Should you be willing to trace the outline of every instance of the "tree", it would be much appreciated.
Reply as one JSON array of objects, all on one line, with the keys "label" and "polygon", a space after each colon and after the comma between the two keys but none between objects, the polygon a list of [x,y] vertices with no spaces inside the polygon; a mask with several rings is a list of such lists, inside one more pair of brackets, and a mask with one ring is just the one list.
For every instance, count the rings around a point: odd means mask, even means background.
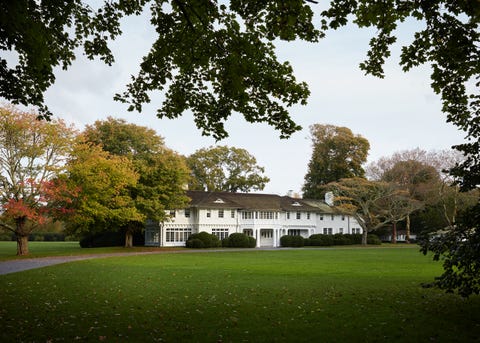
[{"label": "tree", "polygon": [[77,190],[78,195],[68,208],[75,212],[66,216],[59,216],[66,222],[68,231],[73,234],[84,235],[117,229],[126,225],[131,222],[141,222],[145,221],[145,216],[136,209],[134,202],[130,196],[129,189],[137,184],[139,176],[134,170],[132,163],[128,158],[110,154],[102,150],[100,146],[85,142],[81,140],[75,145],[66,167],[66,172],[58,178],[64,181],[70,190]]},{"label": "tree", "polygon": [[46,118],[51,115],[44,103],[43,93],[55,80],[52,68],[59,66],[66,70],[75,57],[76,49],[82,46],[87,58],[98,57],[109,65],[115,60],[107,44],[121,34],[120,21],[123,16],[140,14],[147,5],[150,9],[151,23],[158,36],[140,66],[140,72],[127,87],[127,91],[116,95],[115,99],[129,104],[128,110],[142,111],[142,105],[150,101],[150,91],[166,89],[166,100],[156,114],[160,117],[176,118],[189,108],[194,113],[196,125],[204,132],[218,139],[228,136],[222,124],[234,111],[242,113],[248,122],[266,122],[278,129],[283,138],[300,129],[291,119],[286,107],[299,103],[305,104],[309,93],[306,83],[296,83],[291,64],[278,62],[272,41],[276,39],[293,40],[298,37],[310,41],[316,41],[321,34],[312,25],[313,11],[303,0],[290,1],[288,6],[275,1],[255,2],[230,1],[230,6],[214,1],[185,1],[181,0],[159,1],[136,0],[106,1],[96,11],[82,0],[71,1],[58,6],[49,3],[23,0],[13,2],[5,1],[0,4],[0,47],[4,50],[14,50],[19,56],[18,66],[9,67],[6,59],[1,58],[0,96],[16,103],[38,106]]},{"label": "tree", "polygon": [[390,195],[378,201],[377,208],[378,212],[392,224],[392,237],[391,242],[395,244],[397,241],[397,223],[407,219],[407,230],[406,241],[409,242],[410,238],[409,220],[408,219],[411,213],[419,209],[423,206],[423,203],[413,198],[408,190],[400,188],[398,184],[393,183],[389,183],[384,187],[391,188],[391,190],[386,192]]},{"label": "tree", "polygon": [[157,153],[165,149],[164,141],[162,137],[157,134],[154,130],[147,127],[129,123],[123,119],[110,117],[102,121],[98,120],[92,125],[87,125],[83,133],[87,141],[102,146],[103,150],[107,151],[112,154],[120,156],[125,156],[135,160],[138,160],[153,153]]},{"label": "tree", "polygon": [[368,140],[359,135],[354,135],[351,130],[345,127],[340,127],[332,125],[327,125],[315,124],[310,127],[312,138],[313,151],[309,164],[303,188],[305,198],[323,198],[322,186],[332,182],[338,181],[343,178],[364,177],[365,172],[362,166],[365,162],[368,154],[369,146]]},{"label": "tree", "polygon": [[28,243],[28,236],[37,225],[43,223],[48,216],[61,209],[50,206],[50,202],[67,196],[64,200],[68,202],[68,196],[62,184],[53,181],[61,170],[69,153],[75,132],[73,128],[67,127],[63,121],[59,120],[48,122],[34,120],[37,114],[24,112],[12,107],[0,107],[0,204],[3,208],[0,212],[0,227],[15,234],[17,242],[17,255],[25,255],[29,254]]},{"label": "tree", "polygon": [[455,180],[447,171],[464,159],[458,151],[451,150],[435,151],[426,151],[419,148],[397,152],[388,157],[383,157],[367,166],[367,172],[370,178],[395,183],[407,189],[413,198],[424,203],[423,210],[414,213],[406,217],[407,240],[410,232],[410,223],[411,219],[422,226],[423,230],[436,230],[455,225],[457,213],[460,209],[464,209],[474,204],[473,199],[479,196],[474,192],[460,192]]},{"label": "tree", "polygon": [[[188,203],[184,188],[189,179],[189,171],[183,158],[166,147],[162,138],[153,130],[146,127],[128,123],[124,120],[110,117],[103,121],[97,121],[92,125],[86,127],[84,134],[87,140],[96,144],[100,144],[103,149],[111,154],[124,157],[130,160],[132,167],[139,176],[138,182],[134,185],[129,186],[129,196],[136,209],[141,213],[144,218],[161,221],[167,220],[166,210],[183,207]],[[143,222],[132,217],[131,221],[125,223],[122,228],[125,232],[125,247],[133,247],[133,232],[144,227]]]},{"label": "tree", "polygon": [[252,190],[263,190],[265,186],[269,181],[268,177],[262,175],[264,172],[264,168],[257,165],[256,159],[244,149],[225,146],[218,146],[214,147],[204,148],[198,150],[187,158],[187,163],[192,172],[192,180],[189,188],[195,190],[219,191],[236,192],[248,192]]},{"label": "tree", "polygon": [[334,193],[334,202],[335,208],[341,212],[353,216],[362,228],[363,232],[362,239],[362,244],[367,245],[368,232],[378,229],[391,222],[391,217],[385,214],[384,208],[381,204],[386,202],[390,197],[398,195],[397,190],[386,183],[378,181],[370,181],[363,178],[356,177],[343,179],[330,183],[324,187]]}]

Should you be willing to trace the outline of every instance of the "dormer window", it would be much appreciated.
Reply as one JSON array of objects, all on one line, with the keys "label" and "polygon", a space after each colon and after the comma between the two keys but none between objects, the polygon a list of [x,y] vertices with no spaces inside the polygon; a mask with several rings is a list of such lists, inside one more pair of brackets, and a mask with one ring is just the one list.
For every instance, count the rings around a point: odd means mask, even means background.
[{"label": "dormer window", "polygon": [[217,198],[214,202],[214,203],[219,204],[223,204],[226,202],[224,201],[220,198]]},{"label": "dormer window", "polygon": [[296,201],[292,203],[292,206],[303,206],[298,202]]}]

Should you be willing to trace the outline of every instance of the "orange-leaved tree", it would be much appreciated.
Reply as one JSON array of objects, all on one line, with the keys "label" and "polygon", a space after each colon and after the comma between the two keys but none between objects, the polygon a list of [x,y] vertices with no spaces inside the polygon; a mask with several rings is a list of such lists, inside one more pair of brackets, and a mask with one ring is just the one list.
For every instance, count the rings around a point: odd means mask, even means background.
[{"label": "orange-leaved tree", "polygon": [[17,241],[17,255],[25,255],[29,254],[28,243],[28,237],[38,224],[42,224],[53,212],[62,211],[61,207],[52,204],[66,204],[75,196],[64,187],[63,183],[53,181],[62,169],[69,152],[76,131],[60,120],[44,121],[38,121],[35,113],[21,111],[12,106],[2,106],[0,112],[0,228],[14,233]]}]

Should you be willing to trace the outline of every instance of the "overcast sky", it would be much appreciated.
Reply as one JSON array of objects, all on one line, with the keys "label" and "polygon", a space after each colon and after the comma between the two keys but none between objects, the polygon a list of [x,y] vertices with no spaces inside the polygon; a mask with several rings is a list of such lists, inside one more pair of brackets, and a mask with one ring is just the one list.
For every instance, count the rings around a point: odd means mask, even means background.
[{"label": "overcast sky", "polygon": [[[326,38],[315,44],[299,42],[279,44],[277,52],[280,60],[289,60],[293,66],[298,81],[306,81],[309,85],[311,94],[308,105],[292,107],[290,111],[292,118],[304,128],[287,140],[280,140],[278,132],[265,124],[249,124],[239,115],[233,115],[225,126],[231,137],[217,143],[246,149],[256,157],[259,165],[265,167],[266,174],[271,180],[263,192],[285,194],[290,190],[297,192],[301,190],[312,150],[308,127],[315,123],[330,124],[347,127],[368,139],[371,145],[369,162],[397,151],[419,147],[426,150],[446,149],[463,141],[464,134],[446,122],[439,97],[430,88],[429,67],[418,68],[408,73],[403,73],[398,65],[398,55],[401,44],[408,43],[417,24],[411,22],[404,25],[400,33],[399,43],[394,48],[391,59],[386,63],[386,79],[380,79],[365,75],[358,67],[366,55],[369,40],[375,31],[358,29],[352,26],[328,34]],[[123,27],[124,34],[111,44],[117,61],[111,68],[101,62],[88,60],[80,55],[68,71],[57,71],[57,82],[46,92],[46,103],[55,114],[80,128],[97,120],[112,116],[155,129],[165,140],[167,146],[184,155],[188,155],[200,148],[216,144],[213,138],[203,137],[194,124],[191,113],[185,113],[183,117],[174,120],[158,119],[154,112],[163,100],[162,94],[152,95],[152,103],[144,108],[142,114],[126,111],[127,106],[113,101],[113,94],[124,91],[131,75],[136,75],[141,57],[147,53],[154,38],[150,24],[143,17],[134,17],[125,21]]]}]

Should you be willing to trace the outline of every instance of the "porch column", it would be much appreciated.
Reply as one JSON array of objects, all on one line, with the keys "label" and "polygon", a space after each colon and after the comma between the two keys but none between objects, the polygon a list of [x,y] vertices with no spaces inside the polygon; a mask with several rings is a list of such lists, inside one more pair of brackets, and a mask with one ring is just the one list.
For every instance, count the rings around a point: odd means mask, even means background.
[{"label": "porch column", "polygon": [[256,240],[256,246],[257,248],[260,247],[260,237],[258,228],[254,228],[254,233]]}]

